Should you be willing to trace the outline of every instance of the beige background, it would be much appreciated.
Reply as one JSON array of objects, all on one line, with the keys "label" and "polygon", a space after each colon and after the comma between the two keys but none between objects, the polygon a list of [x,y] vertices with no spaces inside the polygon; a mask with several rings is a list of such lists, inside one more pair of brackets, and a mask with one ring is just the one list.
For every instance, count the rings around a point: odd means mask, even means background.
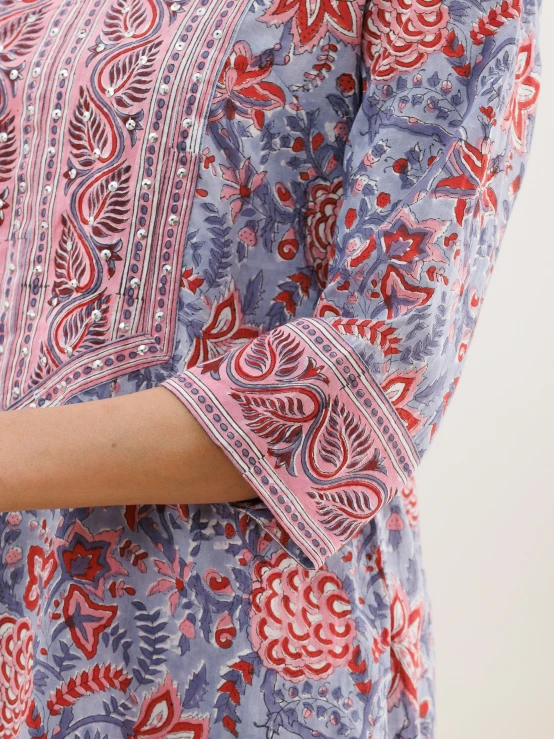
[{"label": "beige background", "polygon": [[542,18],[543,85],[534,140],[526,179],[513,214],[457,392],[439,432],[417,475],[421,505],[423,550],[433,606],[437,653],[438,705],[437,739],[549,739],[554,736],[553,700],[554,678],[554,429],[554,138],[554,1],[544,0]]}]

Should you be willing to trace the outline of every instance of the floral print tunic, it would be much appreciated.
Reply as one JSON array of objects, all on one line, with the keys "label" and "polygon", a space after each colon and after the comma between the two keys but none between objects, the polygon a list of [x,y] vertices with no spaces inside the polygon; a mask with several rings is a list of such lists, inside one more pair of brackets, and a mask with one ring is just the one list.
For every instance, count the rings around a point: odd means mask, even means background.
[{"label": "floral print tunic", "polygon": [[421,559],[414,475],[455,390],[512,206],[522,182],[539,90],[538,0],[0,0],[0,401],[4,410],[83,402],[163,385],[181,399],[252,486],[252,500],[241,504],[116,506],[0,513],[0,739],[200,739],[228,737],[418,738],[434,736],[435,716],[431,619]]}]

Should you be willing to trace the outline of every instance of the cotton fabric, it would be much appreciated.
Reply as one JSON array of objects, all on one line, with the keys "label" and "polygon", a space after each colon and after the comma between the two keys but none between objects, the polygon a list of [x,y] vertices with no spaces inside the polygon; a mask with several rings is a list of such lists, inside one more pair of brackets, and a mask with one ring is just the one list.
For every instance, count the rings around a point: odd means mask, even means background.
[{"label": "cotton fabric", "polygon": [[0,0],[0,395],[3,410],[82,402],[164,386],[181,400],[252,486],[253,500],[242,504],[116,506],[0,513],[0,739],[39,737],[196,739],[228,737],[435,737],[434,656],[430,609],[422,562],[414,475],[454,393],[513,204],[523,180],[540,86],[536,0],[227,0]]}]

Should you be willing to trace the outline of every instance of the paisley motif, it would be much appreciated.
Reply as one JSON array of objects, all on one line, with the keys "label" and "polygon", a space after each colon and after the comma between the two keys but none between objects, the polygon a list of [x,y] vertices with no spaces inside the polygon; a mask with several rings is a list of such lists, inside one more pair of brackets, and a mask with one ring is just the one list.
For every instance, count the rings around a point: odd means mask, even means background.
[{"label": "paisley motif", "polygon": [[164,386],[181,400],[252,488],[252,500],[227,504],[150,504],[0,512],[0,739],[112,739],[213,739],[263,737],[353,737],[429,739],[435,734],[433,639],[420,545],[414,475],[454,394],[514,201],[523,181],[539,90],[538,3],[502,0],[0,0],[0,395],[2,409],[87,402]]},{"label": "paisley motif", "polygon": [[[12,91],[0,113],[0,181],[7,184],[2,196],[2,215],[9,208],[13,240],[3,256],[17,267],[15,294],[5,301],[1,321],[18,327],[4,347],[1,371],[2,403],[5,408],[67,401],[79,391],[134,368],[162,362],[172,354],[183,245],[199,161],[199,137],[203,129],[212,86],[217,80],[220,63],[232,40],[235,23],[247,9],[249,0],[233,0],[225,7],[194,0],[176,17],[155,0],[86,2],[61,13],[56,3],[37,3],[37,8],[18,6],[0,24],[0,64],[12,66],[8,76]],[[79,30],[75,49],[62,65],[56,55],[57,41],[78,22],[79,13],[97,24],[95,41]],[[13,116],[25,104],[29,121],[23,136],[16,135]],[[180,40],[188,27],[196,29],[194,48]],[[36,136],[44,117],[51,122],[49,136]],[[43,189],[46,200],[39,206],[31,193]],[[9,358],[21,356],[16,373],[9,370]],[[227,30],[219,33],[223,12]],[[203,61],[202,49],[214,49]],[[40,75],[44,83],[38,88],[35,81]],[[165,67],[172,57],[170,76]],[[66,126],[68,136],[58,135]]]}]

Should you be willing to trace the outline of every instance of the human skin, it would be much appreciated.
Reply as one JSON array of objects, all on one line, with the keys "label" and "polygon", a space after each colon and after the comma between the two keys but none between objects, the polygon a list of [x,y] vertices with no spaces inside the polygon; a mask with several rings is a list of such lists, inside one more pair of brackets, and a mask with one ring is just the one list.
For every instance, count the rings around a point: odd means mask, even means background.
[{"label": "human skin", "polygon": [[215,444],[183,403],[163,386],[123,396],[75,404],[0,413],[0,511],[139,504],[196,504],[239,501],[256,498],[255,491],[219,447]]}]

